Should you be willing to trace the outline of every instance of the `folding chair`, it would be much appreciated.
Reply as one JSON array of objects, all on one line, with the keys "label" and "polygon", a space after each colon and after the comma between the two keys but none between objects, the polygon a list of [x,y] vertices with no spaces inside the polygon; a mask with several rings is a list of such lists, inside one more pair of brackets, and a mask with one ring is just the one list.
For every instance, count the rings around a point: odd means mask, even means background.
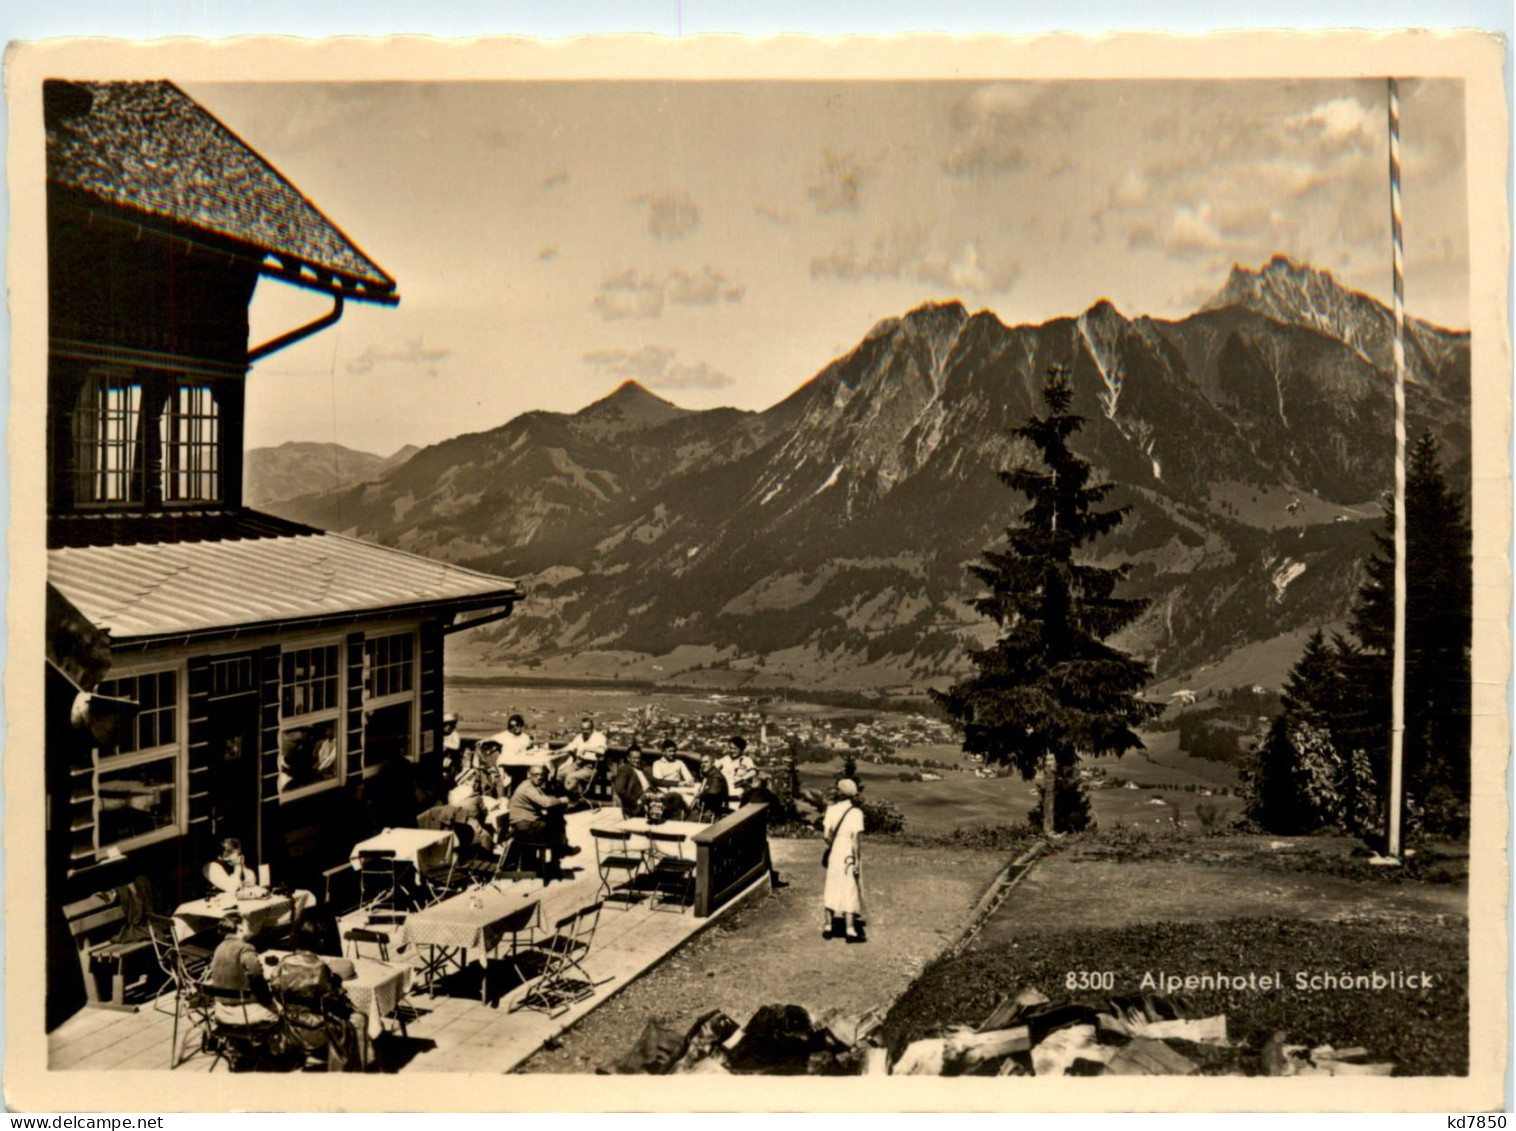
[{"label": "folding chair", "polygon": [[507,868],[507,863],[514,859],[515,839],[508,837],[497,845],[492,862],[493,866],[488,875],[483,878],[480,886],[486,885],[496,887],[503,881],[521,881],[542,879],[537,871]]},{"label": "folding chair", "polygon": [[359,907],[370,910],[384,906],[394,911],[399,884],[395,849],[374,849],[359,851]]},{"label": "folding chair", "polygon": [[617,893],[610,879],[617,873],[624,873],[627,886],[625,892],[624,909],[629,908],[635,901],[635,883],[638,875],[642,873],[646,864],[646,855],[642,852],[633,850],[630,844],[632,837],[629,832],[591,827],[590,831],[595,841],[597,870],[600,878],[599,895],[609,902]]},{"label": "folding chair", "polygon": [[[145,919],[157,964],[167,979],[165,985],[172,986],[175,994],[175,1009],[178,1010],[180,966],[185,966],[191,979],[199,979],[208,967],[212,952],[203,948],[177,942],[172,918],[148,912]],[[164,995],[161,990],[152,1005],[156,1012],[168,1012],[159,1003]]]},{"label": "folding chair", "polygon": [[[680,913],[691,900],[696,876],[697,861],[684,855],[685,838],[682,834],[663,832],[650,829],[643,834],[650,843],[649,855],[653,862],[650,870],[655,910],[668,901],[671,895],[677,900]],[[665,845],[673,850],[664,849]]]},{"label": "folding chair", "polygon": [[345,861],[323,871],[324,902],[338,918],[355,910],[362,904],[359,892],[359,874],[354,872],[350,863]]},{"label": "folding chair", "polygon": [[361,944],[371,944],[377,946],[380,961],[389,962],[388,952],[389,938],[387,933],[360,927],[353,927],[343,933],[344,948],[350,957],[362,957]]},{"label": "folding chair", "polygon": [[208,1040],[202,1041],[202,1048],[214,1056],[210,1071],[214,1071],[216,1063],[224,1060],[233,1071],[241,1059],[249,1058],[272,1067],[284,1054],[283,1023],[277,1015],[266,1018],[253,1018],[248,1007],[258,1003],[250,992],[224,989],[207,984],[200,984],[196,987],[200,996],[207,1004],[204,1015],[208,1021]]},{"label": "folding chair", "polygon": [[541,974],[528,990],[510,1009],[527,1009],[544,1013],[555,1018],[577,1003],[594,995],[597,984],[581,964],[592,946],[602,908],[602,902],[595,902],[557,920],[553,935],[533,943],[533,949],[544,955],[544,966]]},{"label": "folding chair", "polygon": [[[198,994],[198,984],[209,964],[210,954],[199,948],[181,945],[175,939],[172,919],[151,913],[147,918],[152,946],[160,968],[166,975],[173,991],[173,1011],[174,1021],[171,1039],[171,1070],[180,1063],[179,1027],[182,1014],[192,1021],[195,1015],[190,1003]],[[154,1002],[154,1009],[160,1012],[168,1012],[159,1005],[162,993]]]},{"label": "folding chair", "polygon": [[444,864],[418,868],[418,875],[430,906],[471,886],[472,875],[466,861],[462,859],[466,851],[471,851],[471,846],[467,850],[460,839]]}]

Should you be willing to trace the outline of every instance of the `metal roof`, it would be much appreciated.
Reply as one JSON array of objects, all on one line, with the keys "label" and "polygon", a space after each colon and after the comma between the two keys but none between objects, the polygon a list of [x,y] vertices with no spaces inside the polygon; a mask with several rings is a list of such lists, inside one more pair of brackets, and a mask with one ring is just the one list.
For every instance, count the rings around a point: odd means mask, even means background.
[{"label": "metal roof", "polygon": [[225,236],[266,252],[335,273],[363,286],[365,295],[370,287],[380,302],[393,291],[396,283],[284,176],[214,116],[170,82],[66,82],[50,79],[45,88],[48,179],[129,209]]},{"label": "metal roof", "polygon": [[302,535],[222,541],[60,547],[48,550],[48,581],[96,626],[110,633],[114,644],[215,632],[228,629],[306,621],[439,605],[473,609],[518,599],[520,588],[508,580],[338,534],[312,533]]}]

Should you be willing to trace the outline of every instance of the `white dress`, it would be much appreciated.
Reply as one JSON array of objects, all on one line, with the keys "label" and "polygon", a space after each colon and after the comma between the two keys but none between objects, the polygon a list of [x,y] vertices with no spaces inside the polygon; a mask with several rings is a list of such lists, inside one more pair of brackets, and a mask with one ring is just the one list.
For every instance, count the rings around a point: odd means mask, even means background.
[{"label": "white dress", "polygon": [[864,910],[861,882],[861,838],[864,828],[864,814],[861,808],[844,799],[829,807],[823,819],[823,832],[831,847],[824,889],[824,906],[836,915],[862,915]]}]

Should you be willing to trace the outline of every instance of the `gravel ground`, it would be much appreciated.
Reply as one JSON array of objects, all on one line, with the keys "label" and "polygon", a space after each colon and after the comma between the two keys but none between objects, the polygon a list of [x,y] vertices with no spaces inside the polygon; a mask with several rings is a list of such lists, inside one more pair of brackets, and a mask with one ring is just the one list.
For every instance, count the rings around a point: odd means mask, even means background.
[{"label": "gravel ground", "polygon": [[786,885],[727,916],[598,1009],[521,1067],[524,1072],[590,1072],[613,1063],[636,1042],[648,1020],[654,1017],[687,1026],[705,1011],[719,1007],[741,1024],[763,1003],[799,1004],[816,1016],[832,1007],[857,1012],[890,1001],[966,927],[973,906],[1007,858],[1005,853],[948,848],[909,847],[865,840],[863,852],[868,942],[856,945],[821,938],[821,844],[815,841],[772,841],[775,863]]},{"label": "gravel ground", "polygon": [[[1114,976],[1114,995],[1139,994],[1144,974],[1282,974],[1282,989],[1182,990],[1188,1016],[1228,1015],[1228,1036],[1256,1054],[1274,1031],[1282,1031],[1290,1044],[1364,1047],[1372,1061],[1392,1063],[1395,1075],[1465,1075],[1469,1057],[1467,921],[1434,917],[1327,923],[1277,918],[1233,918],[1216,922],[1162,923],[1039,934],[972,948],[955,959],[938,963],[903,997],[884,1027],[884,1037],[896,1051],[944,1023],[981,1023],[1002,996],[1030,985],[1057,1000],[1070,999],[1099,1006],[1104,996],[1065,988],[1070,971],[1110,971]],[[1297,971],[1309,977],[1371,973],[1431,974],[1431,988],[1388,985],[1382,989],[1309,989],[1296,986]],[[1242,1057],[1243,1071],[1256,1071],[1257,1058]]]}]

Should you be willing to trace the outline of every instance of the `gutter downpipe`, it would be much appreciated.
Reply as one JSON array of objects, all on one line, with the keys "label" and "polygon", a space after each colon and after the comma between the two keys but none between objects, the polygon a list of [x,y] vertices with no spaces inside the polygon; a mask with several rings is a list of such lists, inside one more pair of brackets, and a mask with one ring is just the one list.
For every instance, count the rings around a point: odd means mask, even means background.
[{"label": "gutter downpipe", "polygon": [[337,323],[341,319],[344,309],[344,299],[342,293],[335,293],[333,309],[325,315],[307,324],[290,331],[248,351],[247,356],[247,364],[252,365],[263,358],[298,342]]}]

